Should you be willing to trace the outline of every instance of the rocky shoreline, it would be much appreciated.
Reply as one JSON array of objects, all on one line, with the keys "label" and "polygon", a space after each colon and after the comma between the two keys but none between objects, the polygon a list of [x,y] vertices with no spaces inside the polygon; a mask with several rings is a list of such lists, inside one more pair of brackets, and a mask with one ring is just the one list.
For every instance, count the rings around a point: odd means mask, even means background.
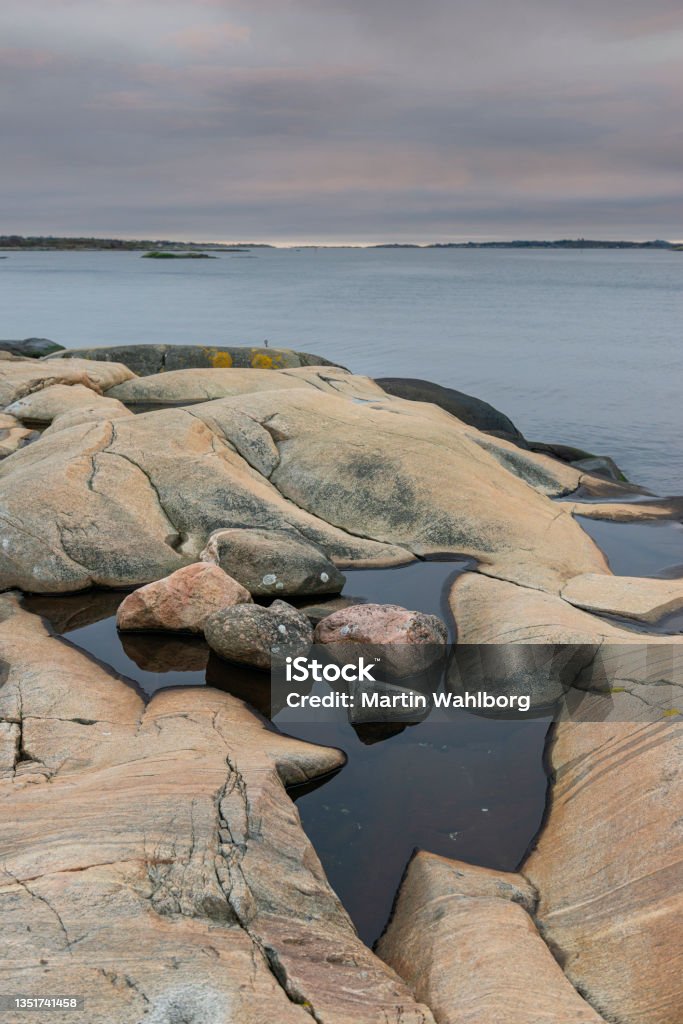
[{"label": "rocky shoreline", "polygon": [[[678,1024],[681,1001],[681,734],[683,637],[656,632],[663,617],[683,607],[683,580],[616,576],[574,516],[626,521],[682,521],[682,498],[656,499],[624,481],[610,460],[561,446],[529,442],[503,414],[473,397],[423,381],[370,380],[313,355],[286,350],[139,346],[36,355],[14,342],[0,344],[0,720],[0,799],[3,808],[0,910],[6,953],[0,972],[6,991],[55,987],[85,995],[91,1024],[264,1022],[501,1024]],[[202,636],[225,663],[267,671],[274,655],[307,653],[314,642],[342,652],[350,644],[393,645],[419,659],[447,642],[439,618],[388,604],[349,605],[340,597],[346,568],[403,566],[435,555],[471,560],[452,585],[449,601],[460,645],[572,645],[610,664],[609,716],[592,708],[592,685],[576,664],[568,685],[583,698],[578,715],[557,721],[548,740],[551,792],[543,831],[517,873],[503,873],[420,852],[408,866],[388,929],[373,953],[359,939],[303,830],[286,788],[341,768],[342,752],[292,739],[267,726],[249,704],[209,686],[160,691],[147,705],[125,680],[52,634],[43,620],[22,608],[22,595],[78,594],[94,587],[132,590],[117,609],[120,630]],[[632,651],[647,646],[646,662]]]}]

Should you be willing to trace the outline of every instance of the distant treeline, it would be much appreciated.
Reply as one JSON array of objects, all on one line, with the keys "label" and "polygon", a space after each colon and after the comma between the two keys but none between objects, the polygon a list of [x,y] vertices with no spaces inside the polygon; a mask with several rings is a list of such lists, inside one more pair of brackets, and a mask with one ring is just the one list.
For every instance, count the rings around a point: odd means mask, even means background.
[{"label": "distant treeline", "polygon": [[[495,241],[484,242],[436,243],[420,247],[435,248],[530,248],[593,249],[675,249],[680,248],[676,244],[665,240],[655,240],[642,242],[623,240],[596,240],[579,238],[580,239]],[[396,243],[385,243],[374,247],[378,248],[415,248],[421,246]]]},{"label": "distant treeline", "polygon": [[[0,249],[89,250],[132,250],[175,251],[198,250],[227,251],[236,248],[270,248],[274,247],[263,243],[238,242],[234,243],[205,243],[164,240],[130,240],[83,237],[0,235]],[[642,242],[623,240],[598,240],[578,238],[554,240],[520,240],[506,241],[433,243],[425,246],[414,243],[382,243],[368,247],[377,249],[408,248],[468,249],[477,248],[534,248],[557,249],[646,249],[679,250],[681,245],[664,240],[655,240]],[[323,245],[299,246],[291,248],[328,248]]]},{"label": "distant treeline", "polygon": [[[180,251],[197,249],[226,250],[232,248],[233,244],[184,242],[165,240],[130,240],[82,237],[36,236],[0,235],[0,248],[20,249],[81,250],[129,250]],[[265,247],[256,243],[234,243],[240,247]]]}]

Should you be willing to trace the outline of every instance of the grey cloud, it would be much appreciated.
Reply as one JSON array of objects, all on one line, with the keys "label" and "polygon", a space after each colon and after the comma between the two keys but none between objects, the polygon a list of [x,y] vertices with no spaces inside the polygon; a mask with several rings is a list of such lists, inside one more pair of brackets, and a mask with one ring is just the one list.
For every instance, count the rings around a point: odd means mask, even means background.
[{"label": "grey cloud", "polygon": [[[1,170],[6,230],[210,237],[395,239],[566,233],[682,237],[678,182],[682,155],[677,106],[682,74],[671,53],[683,20],[679,0],[605,0],[514,0],[422,0],[249,0],[111,0],[106,11],[79,0],[6,0],[4,41],[0,53],[0,128],[4,142]],[[223,30],[224,48],[202,47],[212,28],[228,23],[246,31]]]}]

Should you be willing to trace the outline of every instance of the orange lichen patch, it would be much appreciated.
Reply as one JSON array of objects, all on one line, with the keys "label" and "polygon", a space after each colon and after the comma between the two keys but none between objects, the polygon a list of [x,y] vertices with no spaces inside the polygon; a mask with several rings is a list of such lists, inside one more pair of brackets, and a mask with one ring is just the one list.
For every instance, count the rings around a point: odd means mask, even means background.
[{"label": "orange lichen patch", "polygon": [[230,368],[233,364],[233,358],[228,352],[217,350],[213,350],[210,357],[213,368]]},{"label": "orange lichen patch", "polygon": [[274,359],[270,356],[263,353],[257,352],[252,355],[251,363],[252,367],[264,369],[273,369],[275,365]]}]

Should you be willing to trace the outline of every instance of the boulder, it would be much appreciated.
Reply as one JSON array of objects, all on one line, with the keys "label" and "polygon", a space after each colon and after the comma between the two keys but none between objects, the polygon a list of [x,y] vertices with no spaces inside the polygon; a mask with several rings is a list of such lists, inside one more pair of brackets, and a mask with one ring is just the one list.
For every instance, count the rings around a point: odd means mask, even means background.
[{"label": "boulder", "polygon": [[56,358],[83,358],[91,360],[113,361],[123,363],[141,377],[166,371],[231,367],[242,368],[255,367],[263,369],[275,369],[304,366],[336,366],[324,357],[289,349],[264,347],[151,344],[131,344],[133,345],[91,347],[62,350]]},{"label": "boulder", "polygon": [[585,574],[571,580],[561,589],[561,597],[572,605],[594,613],[616,615],[648,623],[655,623],[668,614],[683,609],[683,579],[663,579]]},{"label": "boulder", "polygon": [[0,413],[0,459],[4,458],[33,441],[39,436],[36,432],[22,425],[14,416],[4,413]]},{"label": "boulder", "polygon": [[128,405],[176,405],[200,403],[221,398],[267,391],[276,391],[307,387],[330,393],[347,393],[370,400],[384,397],[381,389],[368,378],[355,376],[342,369],[321,370],[314,367],[289,369],[277,372],[261,368],[238,368],[192,369],[166,372],[129,381],[111,390],[111,396],[119,399]]},{"label": "boulder", "polygon": [[0,697],[0,818],[3,854],[0,870],[1,990],[38,993],[69,994],[84,996],[88,1024],[170,1024],[171,1020],[191,1024],[306,1024],[314,1016],[331,1024],[379,1024],[399,1019],[406,1024],[433,1024],[433,1018],[392,970],[363,945],[328,882],[284,787],[313,780],[342,766],[344,754],[282,736],[238,700],[207,686],[160,691],[146,706],[134,688],[77,649],[49,635],[42,623],[7,596],[0,599],[0,654],[6,666]]},{"label": "boulder", "polygon": [[39,338],[29,338],[21,340],[0,340],[0,351],[8,352],[14,355],[26,358],[40,358],[63,350],[62,346],[47,339]]},{"label": "boulder", "polygon": [[94,584],[123,587],[151,582],[198,558],[212,532],[225,527],[295,531],[321,548],[335,565],[396,565],[436,553],[473,557],[487,573],[556,592],[565,582],[582,573],[608,571],[604,556],[563,506],[548,500],[547,493],[563,493],[579,483],[579,472],[548,458],[523,451],[465,426],[436,407],[392,398],[369,400],[362,377],[355,395],[353,379],[346,374],[343,394],[309,386],[241,395],[182,409],[165,410],[117,420],[82,424],[43,438],[0,465],[0,512],[6,543],[0,554],[0,587],[49,592],[75,591]]},{"label": "boulder", "polygon": [[607,456],[591,456],[570,462],[572,466],[585,472],[593,476],[604,477],[605,479],[617,482],[627,482],[627,478],[614,461],[614,460]]},{"label": "boulder", "polygon": [[117,629],[122,630],[173,630],[202,634],[205,621],[213,614],[225,608],[251,601],[251,595],[247,590],[216,565],[196,563],[177,570],[169,576],[140,588],[127,596],[119,606],[117,614]]},{"label": "boulder", "polygon": [[259,669],[270,670],[273,661],[283,662],[287,656],[307,656],[313,641],[313,630],[307,618],[300,612],[284,601],[276,600],[268,608],[253,604],[243,604],[218,611],[205,622],[204,628],[205,638],[211,649],[223,659],[241,664],[251,665]]},{"label": "boulder", "polygon": [[386,393],[406,400],[433,403],[462,422],[483,432],[490,433],[526,447],[526,443],[522,434],[508,417],[483,400],[451,388],[421,379],[386,377],[388,378],[376,378],[376,382]]},{"label": "boulder", "polygon": [[0,361],[0,408],[5,408],[10,404],[38,390],[60,384],[74,385],[80,384],[98,394],[102,394],[110,388],[134,377],[133,373],[121,364],[113,363],[108,364],[81,359],[75,359],[68,361],[23,359],[19,360]]},{"label": "boulder", "polygon": [[95,393],[92,388],[79,384],[70,385],[62,384],[55,384],[24,396],[7,407],[6,412],[20,420],[42,424],[49,424],[58,416],[76,411],[94,411],[102,419],[120,414],[129,415],[124,405],[116,399],[108,398]]},{"label": "boulder", "polygon": [[227,529],[214,532],[200,557],[204,562],[213,563],[235,578],[255,596],[274,596],[340,593],[346,578],[331,562],[318,546],[292,531],[248,529]]},{"label": "boulder", "polygon": [[443,657],[448,639],[448,632],[444,623],[436,616],[408,610],[397,605],[367,603],[339,610],[322,619],[315,628],[314,643],[324,645],[338,662],[355,661],[361,654],[367,660],[380,659],[382,670],[390,676],[402,677],[423,672]]},{"label": "boulder", "polygon": [[377,944],[377,953],[412,987],[418,999],[430,1006],[439,1024],[587,1024],[600,1024],[604,1020],[573,988],[533,923],[536,891],[523,876],[478,867],[420,851],[411,861],[400,888],[390,925]]}]

